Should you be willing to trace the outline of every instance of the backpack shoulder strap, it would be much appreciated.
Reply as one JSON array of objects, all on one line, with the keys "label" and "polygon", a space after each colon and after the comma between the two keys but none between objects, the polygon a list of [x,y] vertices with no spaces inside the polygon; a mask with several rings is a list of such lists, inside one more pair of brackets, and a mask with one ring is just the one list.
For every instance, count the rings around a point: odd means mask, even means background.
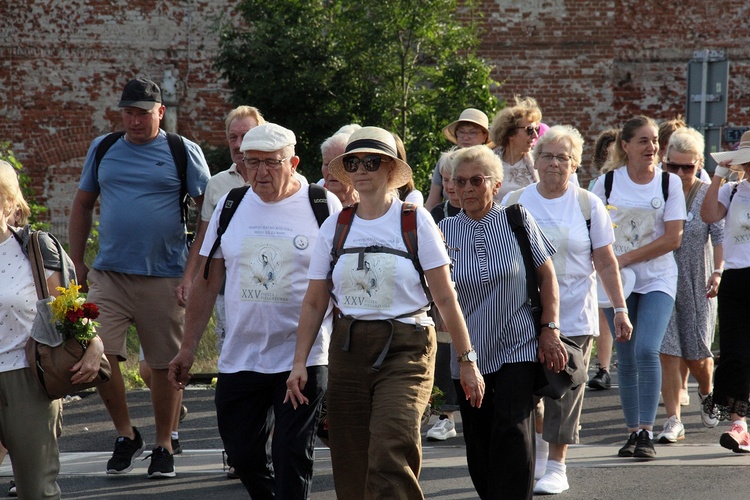
[{"label": "backpack shoulder strap", "polygon": [[334,268],[342,252],[347,237],[351,227],[358,203],[352,205],[344,208],[339,213],[335,230],[331,252],[332,256],[331,269]]},{"label": "backpack shoulder strap", "polygon": [[536,270],[533,263],[533,258],[530,241],[525,227],[523,215],[519,204],[506,206],[506,215],[512,230],[518,242],[524,262],[524,266],[526,270],[526,276],[527,292],[531,306],[533,311],[541,310],[541,301],[536,278]]},{"label": "backpack shoulder strap", "polygon": [[97,146],[95,153],[95,170],[94,172],[98,184],[98,172],[100,164],[102,160],[108,151],[125,133],[124,130],[107,134]]},{"label": "backpack shoulder strap", "polygon": [[186,147],[183,138],[177,134],[167,132],[167,142],[176,167],[181,184],[180,201],[182,220],[183,224],[187,219],[189,204],[187,182],[187,171],[188,161]]},{"label": "backpack shoulder strap", "polygon": [[662,182],[661,184],[663,197],[666,205],[666,203],[669,197],[669,173],[665,171],[663,172],[662,173]]},{"label": "backpack shoulder strap", "polygon": [[604,183],[605,191],[605,205],[609,205],[609,197],[611,193],[612,189],[614,174],[614,169],[605,174],[605,179]]},{"label": "backpack shoulder strap", "polygon": [[208,279],[210,263],[216,251],[221,243],[221,239],[240,203],[250,187],[250,185],[246,185],[241,187],[235,188],[229,191],[226,198],[219,217],[219,221],[217,229],[217,237],[209,252],[204,269],[204,279]]},{"label": "backpack shoulder strap", "polygon": [[317,184],[310,184],[308,192],[311,206],[317,221],[319,228],[330,214],[327,196],[327,190],[323,187]]},{"label": "backpack shoulder strap", "polygon": [[417,270],[421,272],[421,266],[419,266],[418,257],[417,216],[417,206],[412,203],[403,203],[401,215],[401,225],[402,237],[406,248]]}]

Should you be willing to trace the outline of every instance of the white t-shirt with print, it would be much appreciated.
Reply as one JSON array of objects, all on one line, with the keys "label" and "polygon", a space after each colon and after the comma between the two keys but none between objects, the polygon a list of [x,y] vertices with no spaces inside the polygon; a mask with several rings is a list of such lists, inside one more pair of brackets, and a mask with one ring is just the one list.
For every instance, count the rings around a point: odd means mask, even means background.
[{"label": "white t-shirt with print", "polygon": [[[299,191],[286,199],[271,203],[263,202],[251,189],[247,192],[230,222],[214,257],[224,259],[226,270],[225,298],[227,333],[218,363],[219,372],[255,371],[262,373],[278,373],[291,370],[302,303],[308,284],[307,275],[308,267],[319,233],[318,225],[310,204],[307,185],[303,185]],[[329,307],[307,361],[307,366],[326,365],[332,322],[331,306]],[[220,212],[225,201],[222,197],[210,221],[200,254],[207,256],[215,240]],[[330,213],[340,212],[341,204],[337,197],[328,191],[327,196]]]},{"label": "white t-shirt with print", "polygon": [[724,260],[724,268],[729,269],[740,269],[750,267],[750,183],[746,180],[742,180],[737,186],[737,190],[730,203],[731,193],[734,187],[734,183],[725,183],[719,190],[718,201],[729,209],[725,218],[725,234],[723,242]]},{"label": "white t-shirt with print", "polygon": [[[359,267],[359,254],[341,254],[332,274],[334,296],[342,313],[363,320],[377,320],[388,319],[418,311],[423,311],[415,317],[399,318],[402,322],[432,325],[432,321],[425,312],[428,302],[418,274],[412,262],[407,258],[388,253],[366,253],[362,265]],[[392,205],[386,214],[374,220],[364,220],[355,215],[343,248],[366,247],[378,245],[406,252],[401,229],[401,201],[394,198]],[[443,240],[430,214],[420,206],[417,211],[418,258],[423,269],[428,270],[445,265],[450,262]],[[318,240],[308,274],[309,279],[327,279],[330,270],[332,243],[337,223],[337,215],[328,218],[321,228],[321,236]]]},{"label": "white t-shirt with print", "polygon": [[[598,312],[596,280],[591,253],[592,243],[594,249],[601,248],[614,242],[614,235],[611,221],[603,204],[596,196],[584,190],[579,192],[590,199],[591,211],[591,229],[589,233],[578,199],[579,190],[571,183],[563,196],[553,199],[546,199],[539,194],[536,183],[523,190],[518,202],[529,211],[546,236],[557,250],[552,259],[559,284],[560,306],[560,329],[567,336],[598,335]],[[504,206],[508,200],[507,195],[503,200]]]},{"label": "white t-shirt with print", "polygon": [[[669,174],[668,200],[665,205],[662,189],[662,170],[656,167],[652,181],[647,184],[638,184],[632,181],[627,172],[627,168],[623,166],[614,170],[612,190],[608,203],[612,208],[609,213],[614,225],[615,240],[613,247],[615,254],[620,255],[641,247],[663,236],[665,232],[665,221],[686,220],[686,211],[685,200],[680,179],[674,174]],[[645,294],[654,291],[661,291],[674,298],[676,293],[677,279],[677,267],[672,251],[655,258],[630,265],[636,276],[633,292]],[[592,192],[605,202],[605,174],[596,179]]]}]

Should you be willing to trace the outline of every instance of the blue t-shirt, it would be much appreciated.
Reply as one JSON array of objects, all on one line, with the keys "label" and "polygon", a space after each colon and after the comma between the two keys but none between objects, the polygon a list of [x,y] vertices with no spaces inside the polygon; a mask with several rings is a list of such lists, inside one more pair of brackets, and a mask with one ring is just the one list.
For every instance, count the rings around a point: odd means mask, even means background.
[{"label": "blue t-shirt", "polygon": [[[102,160],[98,170],[98,183],[94,159],[96,147],[105,136],[98,137],[92,142],[87,155],[79,184],[81,190],[100,194],[99,252],[94,263],[94,269],[161,277],[182,277],[187,256],[185,226],[181,219],[180,193],[181,183],[164,131],[160,130],[159,135],[148,144],[134,144],[121,138],[110,148]],[[196,144],[184,138],[188,155],[187,184],[188,193],[193,198],[203,195],[210,173],[201,148]]]}]

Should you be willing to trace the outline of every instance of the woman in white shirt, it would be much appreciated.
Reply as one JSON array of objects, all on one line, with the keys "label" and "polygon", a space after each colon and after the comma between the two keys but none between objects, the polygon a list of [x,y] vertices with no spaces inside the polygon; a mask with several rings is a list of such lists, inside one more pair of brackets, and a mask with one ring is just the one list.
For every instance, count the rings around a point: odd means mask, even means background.
[{"label": "woman in white shirt", "polygon": [[[541,181],[522,190],[511,193],[504,198],[503,205],[519,203],[529,211],[547,237],[558,250],[552,257],[560,291],[560,331],[582,347],[587,367],[593,337],[599,335],[595,268],[615,309],[615,338],[620,341],[628,341],[632,330],[619,276],[617,262],[612,247],[614,236],[611,220],[602,202],[594,195],[570,183],[570,178],[580,165],[584,139],[575,128],[568,126],[553,126],[537,141],[532,155]],[[585,384],[581,384],[558,399],[544,398],[544,421],[543,438],[549,445],[549,458],[545,471],[535,471],[541,477],[534,487],[534,494],[557,494],[569,489],[566,473],[565,459],[568,445],[579,443],[578,425],[582,408]]]},{"label": "woman in white shirt", "polygon": [[[653,443],[653,427],[657,412],[661,382],[660,347],[673,309],[677,283],[677,267],[672,252],[680,246],[686,213],[681,181],[676,175],[667,173],[656,167],[658,150],[658,135],[656,123],[646,116],[637,116],[624,123],[605,168],[608,172],[598,178],[592,191],[607,205],[611,206],[610,215],[615,226],[614,250],[620,267],[631,267],[636,277],[634,288],[626,302],[634,329],[629,343],[615,343],[618,360],[620,397],[628,433],[627,443],[618,451],[618,456],[652,460],[656,455]],[[604,310],[613,331],[613,309],[609,308]]]}]

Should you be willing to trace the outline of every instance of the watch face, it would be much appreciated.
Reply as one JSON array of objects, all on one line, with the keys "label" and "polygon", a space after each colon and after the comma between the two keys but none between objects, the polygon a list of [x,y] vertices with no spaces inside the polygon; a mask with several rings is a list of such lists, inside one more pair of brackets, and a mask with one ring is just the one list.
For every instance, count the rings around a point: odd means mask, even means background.
[{"label": "watch face", "polygon": [[555,330],[559,329],[559,326],[554,322],[550,322],[543,326],[546,326],[551,329]]},{"label": "watch face", "polygon": [[472,351],[467,354],[468,361],[472,362],[476,362],[477,358],[477,355],[475,351]]}]

